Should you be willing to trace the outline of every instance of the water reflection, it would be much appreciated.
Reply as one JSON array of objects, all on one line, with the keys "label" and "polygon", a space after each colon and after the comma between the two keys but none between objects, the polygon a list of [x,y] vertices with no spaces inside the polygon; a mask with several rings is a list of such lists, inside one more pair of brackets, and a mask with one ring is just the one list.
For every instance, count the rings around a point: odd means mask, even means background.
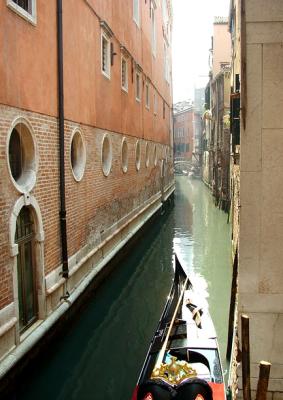
[{"label": "water reflection", "polygon": [[[221,354],[225,356],[227,336],[227,323],[228,315],[231,278],[231,229],[229,224],[227,224],[227,215],[214,206],[213,199],[209,191],[200,180],[191,180],[186,177],[178,177],[176,180],[176,194],[178,200],[174,211],[176,224],[174,235],[174,246],[181,255],[187,266],[188,271],[201,289],[203,293],[207,298],[210,308],[210,312],[214,321],[220,344]],[[189,204],[186,209],[183,215],[184,206]],[[187,235],[187,239],[183,237]]]}]

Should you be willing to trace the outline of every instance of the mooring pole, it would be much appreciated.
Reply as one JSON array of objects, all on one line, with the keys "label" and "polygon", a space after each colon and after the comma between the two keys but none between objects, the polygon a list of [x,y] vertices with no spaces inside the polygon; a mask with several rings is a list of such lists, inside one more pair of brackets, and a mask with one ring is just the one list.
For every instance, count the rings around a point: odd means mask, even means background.
[{"label": "mooring pole", "polygon": [[230,361],[233,342],[234,334],[235,310],[236,304],[237,288],[238,266],[238,252],[236,249],[236,251],[233,264],[233,275],[231,287],[230,307],[229,312],[228,338],[227,342],[226,359]]},{"label": "mooring pole", "polygon": [[256,400],[266,400],[267,396],[267,392],[269,379],[271,365],[270,363],[265,361],[261,361],[259,367],[260,369],[259,374],[259,378],[257,388],[256,396]]},{"label": "mooring pole", "polygon": [[250,373],[250,354],[249,331],[249,317],[246,315],[242,314],[241,316],[241,320],[242,352],[242,372],[243,394],[243,399],[246,400],[251,400],[251,396]]}]

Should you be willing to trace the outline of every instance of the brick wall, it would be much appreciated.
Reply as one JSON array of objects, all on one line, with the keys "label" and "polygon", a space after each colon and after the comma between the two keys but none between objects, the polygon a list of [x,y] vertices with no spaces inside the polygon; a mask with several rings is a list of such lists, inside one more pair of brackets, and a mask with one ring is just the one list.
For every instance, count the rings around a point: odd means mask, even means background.
[{"label": "brick wall", "polygon": [[[160,160],[165,157],[165,146],[152,142],[148,142],[150,160],[148,168],[145,163],[145,140],[141,140],[141,166],[138,172],[135,163],[135,148],[137,137],[127,137],[128,149],[128,171],[124,173],[121,167],[121,151],[122,135],[110,132],[113,153],[112,168],[109,176],[104,176],[101,164],[101,153],[102,141],[105,131],[91,127],[80,125],[70,122],[65,122],[65,129],[66,209],[67,213],[67,229],[69,257],[88,243],[97,244],[108,229],[117,222],[143,203],[160,190]],[[42,214],[45,238],[44,249],[44,266],[45,274],[49,273],[61,263],[61,254],[59,216],[60,199],[59,194],[59,178],[58,135],[56,119],[38,114],[10,108],[5,106],[0,106],[0,122],[1,158],[0,171],[2,178],[0,199],[1,205],[0,214],[1,218],[0,231],[1,243],[0,274],[1,278],[0,303],[3,306],[11,301],[12,289],[9,243],[9,225],[10,215],[16,201],[22,194],[17,191],[14,186],[8,170],[6,150],[8,129],[14,119],[20,115],[28,120],[32,126],[36,144],[38,165],[36,184],[31,193],[37,200]],[[86,146],[86,165],[82,180],[78,182],[73,177],[70,159],[71,136],[74,130],[79,128]],[[154,166],[153,149],[156,144],[158,163]],[[169,171],[166,176],[169,184]]]}]

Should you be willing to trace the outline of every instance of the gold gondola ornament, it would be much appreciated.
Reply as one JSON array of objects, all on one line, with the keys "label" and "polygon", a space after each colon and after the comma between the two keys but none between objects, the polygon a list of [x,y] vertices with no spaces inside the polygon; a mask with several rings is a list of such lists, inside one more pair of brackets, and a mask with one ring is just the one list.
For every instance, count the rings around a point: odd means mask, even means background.
[{"label": "gold gondola ornament", "polygon": [[152,371],[151,379],[160,379],[171,385],[178,385],[186,379],[196,377],[197,375],[196,370],[193,369],[188,362],[182,360],[182,361],[177,360],[177,358],[171,355],[169,362],[162,363],[159,368],[154,368],[153,373]]}]

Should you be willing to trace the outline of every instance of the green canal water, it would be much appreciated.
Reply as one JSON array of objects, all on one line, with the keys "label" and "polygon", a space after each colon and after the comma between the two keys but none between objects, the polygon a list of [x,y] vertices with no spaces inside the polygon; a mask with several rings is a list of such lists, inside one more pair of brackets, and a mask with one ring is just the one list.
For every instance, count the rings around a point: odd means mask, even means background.
[{"label": "green canal water", "polygon": [[146,354],[149,343],[157,324],[173,278],[172,258],[174,250],[178,253],[187,271],[202,288],[207,298],[218,335],[223,357],[226,349],[231,270],[230,228],[227,222],[227,215],[215,207],[209,191],[202,182],[182,177],[176,177],[175,207],[155,221],[128,256],[93,294],[90,301],[70,327],[65,336],[57,341],[34,367],[29,377],[18,383],[13,399],[30,400],[130,400],[132,393]]}]

